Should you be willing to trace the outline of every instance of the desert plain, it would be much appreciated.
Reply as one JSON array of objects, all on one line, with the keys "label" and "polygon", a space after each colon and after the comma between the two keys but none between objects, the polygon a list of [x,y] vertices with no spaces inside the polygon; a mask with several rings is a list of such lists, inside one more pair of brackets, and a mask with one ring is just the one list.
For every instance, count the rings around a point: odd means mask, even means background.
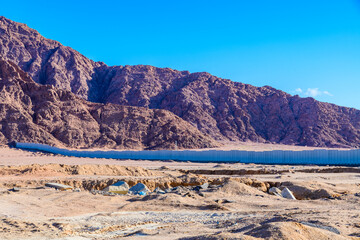
[{"label": "desert plain", "polygon": [[[13,149],[3,146],[0,150],[0,239],[169,239],[358,239],[360,235],[360,168],[356,167],[268,165],[233,163],[201,163],[162,161],[99,159],[67,157],[57,155]],[[131,187],[140,181],[151,190],[146,196],[105,194],[100,190],[119,181],[126,181]],[[286,187],[295,195],[296,201],[268,193],[271,187],[282,189]],[[74,190],[61,191],[44,186],[48,181],[72,186]],[[251,150],[258,150],[261,146],[241,146]],[[196,187],[208,182],[208,187],[204,188]],[[153,192],[157,187],[160,192]]]}]

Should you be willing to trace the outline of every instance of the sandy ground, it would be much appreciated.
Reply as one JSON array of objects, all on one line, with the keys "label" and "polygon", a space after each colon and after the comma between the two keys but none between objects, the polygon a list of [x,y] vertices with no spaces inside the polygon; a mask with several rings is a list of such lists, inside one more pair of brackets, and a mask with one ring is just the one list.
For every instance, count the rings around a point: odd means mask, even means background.
[{"label": "sandy ground", "polygon": [[[360,239],[360,196],[360,168],[333,167],[238,164],[228,164],[121,160],[76,158],[66,157],[1,148],[0,153],[0,239]],[[142,181],[153,191],[156,187],[170,190],[165,194],[152,193],[146,196],[121,195],[105,196],[91,190],[99,190],[119,180],[125,180],[130,186]],[[291,200],[269,194],[268,189],[273,186],[290,188],[298,200]],[[45,183],[50,181],[66,184],[79,188],[81,192],[61,191],[45,187]],[[208,181],[210,187],[196,192],[193,187]],[[14,187],[20,188],[19,192],[8,191]]]}]

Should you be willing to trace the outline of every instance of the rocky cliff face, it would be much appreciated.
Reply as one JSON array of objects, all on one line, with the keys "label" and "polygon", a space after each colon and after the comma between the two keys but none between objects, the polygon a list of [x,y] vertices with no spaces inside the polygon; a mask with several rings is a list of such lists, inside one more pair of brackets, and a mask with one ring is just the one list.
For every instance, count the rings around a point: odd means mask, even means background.
[{"label": "rocky cliff face", "polygon": [[43,84],[49,84],[61,89],[68,90],[83,98],[87,98],[89,90],[88,81],[92,79],[94,74],[94,68],[101,66],[103,64],[93,62],[76,51],[68,47],[63,46],[59,42],[44,38],[36,31],[26,26],[25,24],[17,23],[0,16],[0,56],[15,63],[23,70],[28,73],[33,78],[35,82]]},{"label": "rocky cliff face", "polygon": [[267,86],[263,87],[256,87],[216,77],[206,73],[196,73],[180,72],[169,69],[162,69],[149,66],[127,66],[121,69],[121,73],[114,74],[105,94],[104,102],[153,108],[167,109],[191,123],[204,133],[208,134],[218,140],[233,140],[276,143],[327,147],[355,147],[360,145],[360,111],[317,101],[312,98],[302,98],[285,93]]},{"label": "rocky cliff face", "polygon": [[360,111],[331,104],[319,102],[311,98],[301,98],[297,96],[293,96],[267,86],[263,87],[255,87],[250,85],[219,78],[206,73],[190,73],[186,71],[178,71],[167,68],[159,68],[141,65],[133,66],[119,66],[109,67],[102,63],[95,63],[69,47],[65,47],[55,41],[43,38],[40,34],[23,24],[16,23],[4,18],[0,18],[0,54],[5,58],[14,62],[33,77],[36,82],[43,84],[50,84],[58,88],[71,91],[77,95],[92,102],[107,103],[135,106],[153,109],[165,109],[174,113],[201,131],[217,140],[252,141],[327,147],[360,147]]},{"label": "rocky cliff face", "polygon": [[214,147],[218,144],[212,139],[203,135],[200,131],[187,122],[166,110],[151,110],[146,108],[94,103],[88,102],[65,90],[59,90],[50,85],[40,85],[35,83],[28,74],[24,73],[16,64],[0,59],[0,142],[5,143],[13,141],[18,141],[44,143],[57,146],[62,146],[79,148],[84,147],[133,148],[158,149],[174,149],[176,144],[180,148],[195,148]]}]

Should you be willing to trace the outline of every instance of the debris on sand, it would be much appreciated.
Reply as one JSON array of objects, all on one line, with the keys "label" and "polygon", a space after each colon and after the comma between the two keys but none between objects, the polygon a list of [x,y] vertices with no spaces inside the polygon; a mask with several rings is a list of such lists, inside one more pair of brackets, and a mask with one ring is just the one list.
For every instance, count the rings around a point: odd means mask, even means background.
[{"label": "debris on sand", "polygon": [[208,189],[209,185],[207,182],[203,184],[195,187],[192,189],[196,191],[204,190]]},{"label": "debris on sand", "polygon": [[19,192],[20,190],[21,189],[17,187],[13,187],[15,188],[9,189],[9,191],[14,192]]},{"label": "debris on sand", "polygon": [[282,194],[280,189],[276,187],[271,187],[269,190],[269,194],[271,194],[277,196],[282,197]]},{"label": "debris on sand", "polygon": [[107,187],[102,191],[105,191],[120,194],[124,194],[124,195],[128,193],[129,191],[129,186],[126,182],[122,181],[119,181]]},{"label": "debris on sand", "polygon": [[159,194],[164,194],[167,193],[158,187],[156,188],[155,189],[153,192]]},{"label": "debris on sand", "polygon": [[48,187],[55,188],[55,189],[63,191],[68,190],[73,190],[73,187],[72,186],[56,183],[46,183],[45,186]]},{"label": "debris on sand", "polygon": [[291,191],[286,187],[282,190],[281,194],[282,196],[283,197],[289,199],[296,200],[296,199]]}]

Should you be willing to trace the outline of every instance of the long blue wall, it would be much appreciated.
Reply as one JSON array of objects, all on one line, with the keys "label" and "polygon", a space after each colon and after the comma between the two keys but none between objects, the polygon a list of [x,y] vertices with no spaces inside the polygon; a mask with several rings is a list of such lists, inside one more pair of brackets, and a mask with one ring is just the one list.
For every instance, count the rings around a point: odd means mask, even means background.
[{"label": "long blue wall", "polygon": [[294,151],[285,151],[279,150],[258,152],[252,151],[230,150],[231,151],[215,150],[205,150],[201,151],[185,150],[167,150],[145,151],[93,151],[71,150],[63,149],[42,144],[32,143],[25,143],[17,142],[14,146],[20,149],[42,151],[66,156],[100,158],[144,160],[173,160],[180,161],[203,162],[236,162],[245,163],[268,164],[304,165],[328,165],[351,166],[360,166],[360,150],[316,150]]}]

